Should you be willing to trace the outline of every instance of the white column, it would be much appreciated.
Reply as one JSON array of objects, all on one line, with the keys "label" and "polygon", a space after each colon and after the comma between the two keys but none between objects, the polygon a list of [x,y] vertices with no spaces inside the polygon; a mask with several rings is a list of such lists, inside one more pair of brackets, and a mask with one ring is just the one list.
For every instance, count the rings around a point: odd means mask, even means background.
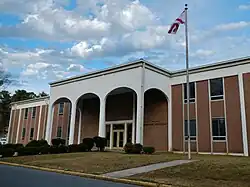
[{"label": "white column", "polygon": [[100,98],[100,106],[99,121],[99,131],[98,135],[101,137],[105,137],[106,132],[105,117],[106,100],[104,98]]},{"label": "white column", "polygon": [[[7,139],[7,143],[10,143],[10,138],[11,134],[10,131],[12,123],[12,120],[13,110],[16,110],[11,108],[10,118],[9,123],[8,130]],[[14,118],[13,122],[15,120]]]},{"label": "white column", "polygon": [[136,143],[138,143],[142,144],[142,139],[143,124],[142,115],[143,117],[142,113],[143,113],[142,107],[143,109],[142,104],[141,94],[138,94],[137,100],[137,104],[136,119]]},{"label": "white column", "polygon": [[244,88],[243,79],[243,75],[241,74],[238,75],[239,90],[240,100],[241,116],[242,128],[242,132],[243,144],[244,156],[249,156],[248,151],[248,142],[247,133],[246,118],[245,103]]},{"label": "white column", "polygon": [[18,143],[19,137],[19,133],[21,124],[20,123],[21,119],[21,115],[22,109],[18,109],[21,111],[19,111],[18,122],[17,130],[16,139],[15,143]]},{"label": "white column", "polygon": [[82,143],[81,142],[81,125],[82,121],[81,123],[82,116],[82,112],[80,108],[78,109],[79,111],[79,125],[78,138],[78,144]]},{"label": "white column", "polygon": [[39,117],[38,124],[37,137],[36,139],[39,140],[40,129],[41,125],[41,119],[42,109],[43,105],[40,106]]},{"label": "white column", "polygon": [[124,147],[127,142],[127,123],[125,123],[124,132],[124,140],[123,145]]},{"label": "white column", "polygon": [[168,151],[172,151],[172,102],[171,89],[171,85],[170,87],[170,92],[168,98]]},{"label": "white column", "polygon": [[137,94],[133,93],[133,116],[132,114],[133,118],[132,121],[133,119],[132,128],[132,142],[134,145],[135,141],[135,127],[136,123],[135,125],[136,121],[136,120],[135,116],[136,118],[135,114],[136,110],[135,112],[136,108],[136,95]]},{"label": "white column", "polygon": [[50,104],[48,108],[48,112],[47,121],[46,129],[45,140],[47,140],[48,144],[51,144],[51,136],[53,121],[54,109],[54,105],[52,104]]},{"label": "white column", "polygon": [[113,124],[110,124],[110,149],[114,148],[113,147]]},{"label": "white column", "polygon": [[75,101],[72,101],[71,104],[72,104],[71,109],[71,113],[70,126],[69,141],[69,145],[73,144],[74,142],[74,136],[75,126],[76,110],[76,105]]}]

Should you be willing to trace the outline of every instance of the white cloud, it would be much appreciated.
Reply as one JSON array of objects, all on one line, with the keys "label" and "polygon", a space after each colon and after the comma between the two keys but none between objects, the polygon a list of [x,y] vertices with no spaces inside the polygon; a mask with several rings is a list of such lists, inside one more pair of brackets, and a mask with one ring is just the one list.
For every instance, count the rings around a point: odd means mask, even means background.
[{"label": "white cloud", "polygon": [[250,22],[243,21],[239,21],[241,22],[230,23],[218,25],[213,29],[217,31],[225,31],[239,29],[249,26],[250,26]]},{"label": "white cloud", "polygon": [[199,50],[197,50],[193,53],[189,55],[195,57],[197,56],[200,57],[208,57],[214,54],[215,54],[215,52],[211,50],[197,49]]},{"label": "white cloud", "polygon": [[239,5],[238,9],[239,8],[241,10],[250,10],[250,4],[246,4],[244,5]]},{"label": "white cloud", "polygon": [[83,72],[85,71],[85,70],[84,66],[80,64],[70,64],[70,65],[67,69],[67,71],[74,72],[80,72],[78,71]]}]

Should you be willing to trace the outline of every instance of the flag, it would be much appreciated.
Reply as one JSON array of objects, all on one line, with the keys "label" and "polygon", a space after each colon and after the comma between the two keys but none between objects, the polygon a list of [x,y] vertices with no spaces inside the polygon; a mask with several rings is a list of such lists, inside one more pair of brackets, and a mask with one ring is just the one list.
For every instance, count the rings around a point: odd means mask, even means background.
[{"label": "flag", "polygon": [[170,34],[176,34],[176,33],[178,30],[180,24],[184,24],[185,22],[185,9],[181,14],[175,21],[171,26],[168,32]]}]

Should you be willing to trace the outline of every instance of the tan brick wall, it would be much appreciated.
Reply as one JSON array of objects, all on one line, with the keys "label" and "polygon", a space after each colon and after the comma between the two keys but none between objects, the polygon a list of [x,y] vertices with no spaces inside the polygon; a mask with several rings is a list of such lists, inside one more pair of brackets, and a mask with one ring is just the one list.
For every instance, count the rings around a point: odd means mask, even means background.
[{"label": "tan brick wall", "polygon": [[245,105],[246,117],[247,130],[248,146],[248,150],[250,155],[250,73],[246,73],[244,74],[243,75],[244,91],[245,101]]},{"label": "tan brick wall", "polygon": [[175,85],[173,86],[172,87],[172,125],[173,135],[172,133],[173,141],[173,151],[183,151],[183,102],[182,89],[182,85]]},{"label": "tan brick wall", "polygon": [[234,76],[230,77],[227,77],[224,79],[225,89],[226,112],[227,120],[227,126],[228,144],[229,152],[232,153],[243,153],[242,131],[241,119],[240,100],[239,93],[238,76]]},{"label": "tan brick wall", "polygon": [[144,133],[143,138],[144,136],[144,143],[143,141],[144,146],[154,146],[156,150],[161,151],[167,151],[168,149],[168,104],[167,99],[163,93],[161,91],[153,89],[154,90],[150,90],[145,93],[144,104]]},{"label": "tan brick wall", "polygon": [[201,81],[197,82],[197,107],[197,113],[198,127],[197,136],[198,134],[197,140],[198,138],[198,151],[201,152],[211,152],[211,144],[210,125],[209,105],[209,104],[208,81],[206,79],[205,81]]}]

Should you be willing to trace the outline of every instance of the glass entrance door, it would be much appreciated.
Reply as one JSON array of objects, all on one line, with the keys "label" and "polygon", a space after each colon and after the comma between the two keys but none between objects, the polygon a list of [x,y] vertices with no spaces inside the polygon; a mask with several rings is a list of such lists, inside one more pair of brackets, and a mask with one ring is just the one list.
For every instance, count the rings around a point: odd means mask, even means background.
[{"label": "glass entrance door", "polygon": [[123,148],[124,138],[124,130],[114,130],[113,133],[113,147],[116,148]]}]

